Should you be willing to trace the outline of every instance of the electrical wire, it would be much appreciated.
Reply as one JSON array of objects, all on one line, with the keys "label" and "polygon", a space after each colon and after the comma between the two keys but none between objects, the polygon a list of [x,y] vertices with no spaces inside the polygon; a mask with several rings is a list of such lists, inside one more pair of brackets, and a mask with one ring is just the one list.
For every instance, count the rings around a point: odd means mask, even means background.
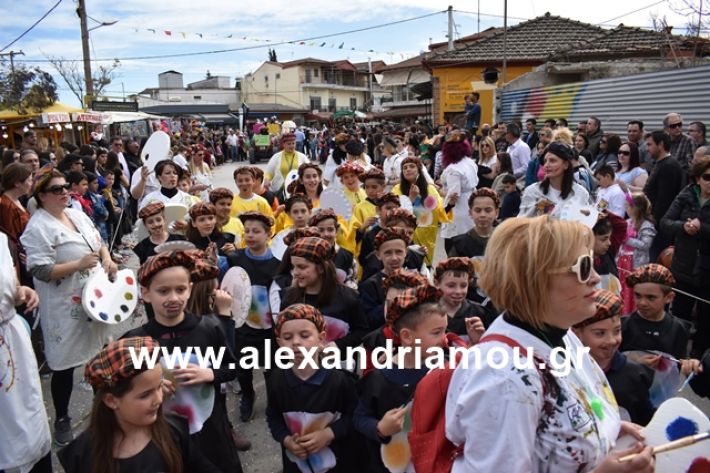
[{"label": "electrical wire", "polygon": [[604,25],[605,23],[609,23],[616,20],[638,12],[666,2],[666,0],[661,0],[651,4],[621,15],[617,16],[613,18],[597,24],[598,25]]},{"label": "electrical wire", "polygon": [[14,44],[27,34],[43,20],[54,10],[61,4],[63,0],[58,0],[56,4],[41,17],[27,29],[14,40],[2,48],[0,51],[1,52],[12,46]]},{"label": "electrical wire", "polygon": [[[162,59],[206,55],[258,49],[282,45],[316,40],[366,31],[418,20],[442,14],[447,12],[447,10],[442,10],[419,16],[371,26],[340,32],[292,40],[279,41],[256,45],[225,49],[160,55],[140,56],[117,58],[108,58],[96,59],[92,58],[91,61],[102,62],[119,60],[120,61],[132,61]],[[18,62],[45,63],[51,61],[47,60],[38,60],[26,59]],[[71,59],[75,61],[81,61],[84,59]]]}]

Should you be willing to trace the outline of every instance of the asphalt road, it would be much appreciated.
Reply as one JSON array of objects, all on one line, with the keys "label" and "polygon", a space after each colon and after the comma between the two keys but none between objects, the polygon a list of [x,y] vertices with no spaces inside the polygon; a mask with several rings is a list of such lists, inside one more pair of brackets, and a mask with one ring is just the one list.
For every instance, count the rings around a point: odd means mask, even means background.
[{"label": "asphalt road", "polygon": [[[232,392],[228,393],[229,416],[239,433],[247,437],[253,443],[250,451],[240,453],[243,468],[246,473],[276,473],[281,471],[281,458],[280,449],[269,433],[265,419],[266,396],[263,376],[259,372],[254,378],[256,392],[255,417],[248,423],[240,422],[238,416],[238,395]],[[75,388],[72,397],[69,410],[75,435],[86,428],[93,398],[90,386],[80,382],[84,369],[75,369]],[[214,186],[236,189],[232,176],[237,164],[227,164],[217,168],[214,172]],[[113,327],[112,333],[117,337],[136,326],[142,325],[144,318],[143,312],[138,312],[135,317]],[[710,415],[710,401],[699,398],[687,389],[681,396],[687,398],[702,410],[706,415]],[[42,380],[45,402],[51,423],[54,419],[49,386],[49,378],[45,376]],[[135,267],[138,259],[134,257],[127,262],[128,267]],[[55,471],[63,471],[55,457],[54,459]],[[443,256],[438,251],[435,256],[435,262]],[[263,168],[265,163],[258,165]],[[438,249],[444,245],[437,245]]]}]

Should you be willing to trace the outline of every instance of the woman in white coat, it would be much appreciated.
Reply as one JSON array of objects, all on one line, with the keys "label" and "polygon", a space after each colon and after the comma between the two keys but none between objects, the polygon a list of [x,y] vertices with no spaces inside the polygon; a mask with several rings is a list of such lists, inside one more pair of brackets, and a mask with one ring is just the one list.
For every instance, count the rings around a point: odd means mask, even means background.
[{"label": "woman in white coat", "polygon": [[56,415],[55,426],[55,443],[62,445],[68,444],[72,438],[68,408],[73,386],[73,372],[75,367],[83,365],[104,345],[107,332],[105,324],[91,322],[83,309],[81,300],[83,288],[92,271],[101,265],[110,276],[115,276],[117,268],[92,221],[82,212],[67,207],[69,201],[68,186],[63,174],[53,169],[48,169],[36,179],[34,195],[39,208],[32,216],[20,239],[27,253],[27,269],[33,277],[35,287],[40,299],[39,311],[47,363],[53,373],[51,383],[52,398]]}]

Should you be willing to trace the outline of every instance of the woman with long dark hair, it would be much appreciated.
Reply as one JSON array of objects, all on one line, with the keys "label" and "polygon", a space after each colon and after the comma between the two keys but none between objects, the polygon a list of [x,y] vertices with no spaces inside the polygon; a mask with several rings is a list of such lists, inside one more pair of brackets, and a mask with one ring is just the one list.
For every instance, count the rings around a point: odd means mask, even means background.
[{"label": "woman with long dark hair", "polygon": [[589,203],[589,193],[580,185],[575,182],[574,174],[575,170],[572,161],[576,152],[568,145],[554,141],[543,151],[545,176],[542,182],[536,183],[526,188],[522,197],[519,216],[536,216],[550,213],[556,206],[570,204],[585,205]]},{"label": "woman with long dark hair", "polygon": [[616,173],[617,180],[621,186],[626,188],[629,192],[642,192],[648,177],[648,173],[640,164],[640,153],[638,147],[635,143],[628,142],[621,145],[618,151],[619,170]]}]

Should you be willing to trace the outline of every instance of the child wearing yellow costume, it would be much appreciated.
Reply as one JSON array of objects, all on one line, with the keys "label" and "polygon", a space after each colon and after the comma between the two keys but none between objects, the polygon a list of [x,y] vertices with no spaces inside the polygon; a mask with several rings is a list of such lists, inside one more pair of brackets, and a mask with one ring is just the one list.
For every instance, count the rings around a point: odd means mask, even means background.
[{"label": "child wearing yellow costume", "polygon": [[365,192],[360,186],[359,176],[363,174],[364,170],[362,166],[355,162],[348,161],[339,166],[336,171],[336,175],[339,177],[343,187],[343,192],[353,209],[358,204],[364,201],[367,197]]},{"label": "child wearing yellow costume", "polygon": [[358,239],[358,232],[361,228],[363,233],[377,221],[377,200],[384,194],[385,182],[384,173],[379,169],[374,167],[359,176],[359,180],[363,183],[366,198],[355,206],[348,230],[347,235],[348,246],[355,249],[354,254],[359,254],[360,246],[362,235]]},{"label": "child wearing yellow costume", "polygon": [[216,211],[216,227],[220,232],[233,234],[235,237],[234,243],[237,248],[244,248],[243,238],[244,228],[242,222],[238,219],[230,216],[231,207],[234,195],[231,190],[222,187],[210,191],[209,196],[210,203],[214,204]]},{"label": "child wearing yellow costume", "polygon": [[255,211],[263,214],[269,217],[273,218],[273,212],[267,200],[253,192],[255,176],[251,167],[245,166],[236,169],[233,175],[239,194],[233,198],[230,214],[231,217],[237,217],[243,213],[251,211]]}]

